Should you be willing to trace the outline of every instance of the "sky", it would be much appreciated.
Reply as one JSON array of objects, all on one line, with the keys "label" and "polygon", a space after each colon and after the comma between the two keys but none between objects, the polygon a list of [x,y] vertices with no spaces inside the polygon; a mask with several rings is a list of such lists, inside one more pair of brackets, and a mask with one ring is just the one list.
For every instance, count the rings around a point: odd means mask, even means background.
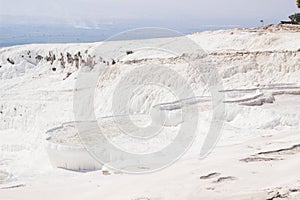
[{"label": "sky", "polygon": [[298,11],[295,0],[211,0],[207,1],[201,0],[25,0],[0,0],[0,23],[21,23],[25,24],[36,23],[56,23],[76,25],[80,25],[98,23],[108,24],[113,23],[119,20],[138,21],[142,23],[151,22],[164,23],[162,22],[175,23],[184,23],[193,21],[197,21],[208,25],[217,25],[221,24],[232,25],[252,23],[258,23],[261,18],[267,23],[277,23],[281,20],[286,20],[289,15]]}]

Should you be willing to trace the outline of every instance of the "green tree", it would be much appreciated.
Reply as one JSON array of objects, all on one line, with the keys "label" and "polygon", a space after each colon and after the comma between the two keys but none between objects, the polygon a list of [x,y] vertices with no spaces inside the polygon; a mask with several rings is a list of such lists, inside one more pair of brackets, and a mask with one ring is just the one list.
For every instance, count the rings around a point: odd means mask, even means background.
[{"label": "green tree", "polygon": [[300,7],[300,0],[296,0],[296,2],[299,9]]},{"label": "green tree", "polygon": [[297,14],[294,14],[288,17],[290,18],[292,22],[296,23],[300,23],[300,13],[295,13]]}]

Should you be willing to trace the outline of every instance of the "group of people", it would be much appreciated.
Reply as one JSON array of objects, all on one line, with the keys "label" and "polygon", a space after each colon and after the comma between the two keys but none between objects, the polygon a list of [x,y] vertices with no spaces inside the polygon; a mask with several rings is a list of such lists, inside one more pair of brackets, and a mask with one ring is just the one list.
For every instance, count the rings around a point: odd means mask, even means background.
[{"label": "group of people", "polygon": [[[71,65],[71,66],[75,65],[75,66],[78,70],[80,66],[87,66],[91,68],[91,69],[97,64],[96,61],[96,55],[92,56],[86,51],[84,56],[83,57],[80,51],[74,55],[73,55],[70,53],[68,51],[65,57],[63,53],[60,53],[60,57],[58,59],[56,57],[56,55],[51,51],[49,51],[49,53],[45,58],[45,60],[51,63],[51,65],[53,64],[56,59],[58,60],[63,68],[65,68],[67,64]],[[116,64],[116,62],[113,58],[111,61],[107,61],[100,57],[98,61],[108,65],[112,65]],[[40,55],[37,55],[36,58],[36,59],[40,61],[44,58]]]}]

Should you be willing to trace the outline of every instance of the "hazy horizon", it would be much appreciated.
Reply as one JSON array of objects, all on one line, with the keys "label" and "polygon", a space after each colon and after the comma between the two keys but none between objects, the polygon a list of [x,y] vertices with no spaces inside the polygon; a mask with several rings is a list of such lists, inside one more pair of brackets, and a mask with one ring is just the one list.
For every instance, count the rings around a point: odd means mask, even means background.
[{"label": "hazy horizon", "polygon": [[286,18],[292,13],[297,11],[295,0],[254,0],[250,1],[242,0],[226,0],[228,1],[212,0],[208,1],[190,0],[176,2],[169,0],[162,1],[154,0],[150,1],[140,0],[132,0],[128,1],[116,0],[65,0],[61,2],[57,0],[45,1],[32,0],[22,1],[11,0],[9,1],[0,0],[0,15],[5,18],[0,20],[0,24],[13,23],[32,24],[36,20],[42,23],[53,23],[73,25],[82,23],[93,24],[101,23],[110,24],[123,20],[128,21],[150,21],[159,23],[162,22],[176,22],[181,23],[191,20],[199,20],[211,24],[219,23],[220,24],[236,24],[236,22],[245,23],[262,19],[267,23],[275,23]]},{"label": "hazy horizon", "polygon": [[248,1],[242,0],[230,0],[226,1],[215,0],[205,1],[189,0],[177,2],[169,0],[162,1],[154,0],[150,1],[140,0],[123,1],[119,0],[103,0],[99,1],[93,0],[66,0],[60,3],[58,0],[46,1],[31,0],[25,1],[21,1],[12,0],[8,1],[0,0],[0,46],[8,46],[18,44],[58,42],[90,42],[103,40],[119,32],[134,28],[149,27],[159,27],[172,29],[186,34],[199,31],[245,27],[256,27],[261,25],[260,20],[264,20],[264,24],[277,24],[282,20],[287,20],[289,15],[298,11],[295,0],[265,0],[261,1],[257,0]]}]

